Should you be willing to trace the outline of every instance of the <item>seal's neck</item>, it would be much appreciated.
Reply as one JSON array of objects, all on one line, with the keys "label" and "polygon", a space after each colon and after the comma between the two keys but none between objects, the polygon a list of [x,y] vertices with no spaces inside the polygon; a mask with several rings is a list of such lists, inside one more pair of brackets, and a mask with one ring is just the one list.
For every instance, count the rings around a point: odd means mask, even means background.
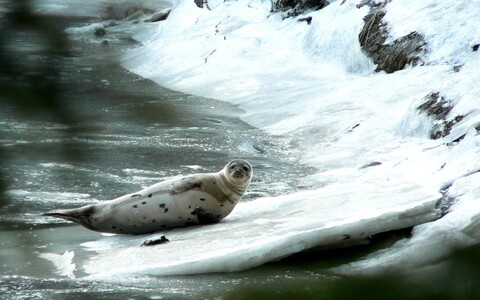
[{"label": "seal's neck", "polygon": [[246,181],[242,183],[233,183],[229,181],[228,180],[225,174],[225,170],[221,170],[218,174],[221,182],[219,183],[226,187],[240,196],[242,196],[245,192],[249,185],[250,181],[251,180]]}]

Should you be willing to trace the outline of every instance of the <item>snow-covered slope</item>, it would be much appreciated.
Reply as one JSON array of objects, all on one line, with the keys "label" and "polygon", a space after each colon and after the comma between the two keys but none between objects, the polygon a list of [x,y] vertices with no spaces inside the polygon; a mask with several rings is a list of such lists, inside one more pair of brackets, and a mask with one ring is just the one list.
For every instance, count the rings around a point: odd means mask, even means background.
[{"label": "snow-covered slope", "polygon": [[[125,67],[164,86],[177,90],[230,102],[242,108],[244,120],[288,142],[300,156],[294,159],[317,168],[318,172],[307,179],[314,189],[276,197],[260,198],[239,204],[232,214],[218,225],[173,230],[168,232],[169,243],[151,247],[139,247],[146,237],[108,236],[82,245],[92,253],[85,262],[75,261],[78,270],[96,278],[110,278],[127,274],[187,274],[243,270],[314,247],[349,243],[380,232],[416,225],[411,238],[398,241],[395,246],[335,270],[344,273],[382,270],[386,267],[416,267],[445,255],[453,248],[477,243],[479,236],[480,196],[479,179],[480,125],[479,94],[480,52],[474,51],[480,40],[477,23],[480,18],[479,1],[393,0],[386,5],[384,21],[389,34],[387,44],[412,32],[420,33],[426,44],[422,64],[389,74],[375,71],[376,66],[360,47],[359,38],[369,7],[354,0],[334,1],[323,9],[284,19],[284,14],[271,12],[271,1],[260,0],[240,1],[209,0],[209,8],[199,9],[192,0],[179,0],[166,21],[138,26],[134,22],[122,24],[130,30],[138,30],[136,38],[144,45],[126,54],[123,63]],[[64,258],[62,264],[55,263],[62,273],[71,276],[76,275],[71,269],[73,252],[63,256],[46,253],[48,259]],[[159,10],[170,5],[172,1],[147,1]],[[311,25],[297,19],[312,16]],[[431,138],[433,129],[441,131],[436,140]],[[57,8],[62,14],[65,9],[60,0]],[[440,218],[446,207],[449,213]],[[126,6],[136,1],[123,1]]]}]

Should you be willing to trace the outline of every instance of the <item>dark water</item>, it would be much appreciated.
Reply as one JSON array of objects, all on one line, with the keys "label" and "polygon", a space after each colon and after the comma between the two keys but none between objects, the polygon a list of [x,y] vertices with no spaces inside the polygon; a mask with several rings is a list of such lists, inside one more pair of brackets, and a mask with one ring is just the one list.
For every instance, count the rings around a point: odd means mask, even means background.
[{"label": "dark water", "polygon": [[[68,54],[54,54],[42,52],[43,37],[35,30],[17,30],[4,47],[25,65],[27,79],[30,65],[55,64],[54,78],[62,110],[52,109],[39,113],[4,102],[0,111],[0,143],[3,163],[2,170],[7,186],[6,198],[0,209],[0,293],[14,299],[28,299],[33,298],[56,299],[129,297],[134,298],[212,298],[231,293],[237,289],[259,284],[276,284],[287,281],[313,282],[329,280],[327,276],[303,267],[269,266],[242,273],[202,275],[198,276],[126,278],[121,284],[69,278],[58,273],[51,262],[41,257],[42,253],[63,253],[67,251],[75,251],[75,260],[87,259],[91,254],[82,249],[82,243],[100,238],[100,234],[75,225],[40,217],[41,213],[58,207],[74,207],[132,192],[170,176],[200,172],[218,171],[232,158],[242,158],[250,161],[254,168],[254,180],[242,202],[262,196],[275,196],[305,188],[302,178],[312,173],[312,169],[300,165],[292,159],[295,149],[238,119],[241,111],[232,105],[168,90],[121,68],[116,59],[124,51],[137,46],[127,34],[115,34],[94,38],[72,37]],[[60,27],[80,27],[96,20],[58,18],[55,23]],[[69,122],[61,122],[57,114],[66,112]]]}]

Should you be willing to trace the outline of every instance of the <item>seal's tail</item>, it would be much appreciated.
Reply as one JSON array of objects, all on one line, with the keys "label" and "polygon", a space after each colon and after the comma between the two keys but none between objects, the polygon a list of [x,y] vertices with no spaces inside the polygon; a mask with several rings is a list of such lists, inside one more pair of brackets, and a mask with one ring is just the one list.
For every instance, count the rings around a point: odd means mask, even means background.
[{"label": "seal's tail", "polygon": [[42,214],[42,216],[47,216],[59,218],[74,222],[83,226],[91,230],[96,230],[95,226],[93,225],[91,217],[94,211],[94,209],[92,205],[82,207],[73,209],[68,209],[58,210]]}]

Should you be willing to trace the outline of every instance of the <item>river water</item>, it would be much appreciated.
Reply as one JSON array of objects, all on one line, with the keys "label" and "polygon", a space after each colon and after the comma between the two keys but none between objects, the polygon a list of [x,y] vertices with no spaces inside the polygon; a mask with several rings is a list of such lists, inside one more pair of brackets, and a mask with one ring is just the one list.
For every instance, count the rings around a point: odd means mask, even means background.
[{"label": "river water", "polygon": [[[6,201],[0,209],[0,293],[11,299],[45,299],[130,297],[135,298],[213,298],[258,285],[283,286],[287,283],[301,283],[302,288],[328,284],[334,277],[325,270],[334,263],[322,261],[308,262],[301,259],[274,264],[239,273],[165,277],[150,276],[130,278],[118,283],[81,279],[84,274],[76,271],[75,276],[59,273],[47,253],[75,252],[75,262],[87,261],[91,254],[81,244],[98,239],[102,235],[76,225],[41,217],[41,213],[56,208],[75,207],[133,192],[167,177],[183,174],[218,171],[232,158],[242,158],[251,162],[256,175],[242,202],[261,196],[276,196],[309,187],[304,180],[313,170],[296,162],[293,147],[283,142],[282,137],[272,137],[240,120],[238,108],[226,103],[171,91],[126,71],[114,59],[123,52],[138,45],[125,32],[110,36],[97,38],[71,37],[70,53],[53,59],[61,73],[58,82],[61,98],[78,122],[72,125],[59,124],[49,115],[32,117],[17,114],[13,106],[2,106],[0,113],[0,141],[3,152],[3,174],[7,183]],[[18,31],[7,47],[32,64],[48,60],[37,43],[42,40],[34,31]],[[98,20],[88,18],[58,18],[56,24],[62,28],[82,27]],[[109,43],[101,42],[108,37]]]},{"label": "river water", "polygon": [[[251,162],[254,168],[254,179],[247,193],[241,201],[247,202],[261,197],[285,195],[312,188],[310,176],[317,171],[299,163],[297,149],[283,137],[270,135],[240,120],[241,110],[231,104],[172,91],[122,69],[117,58],[140,45],[136,43],[128,26],[117,20],[108,25],[104,34],[91,25],[102,21],[96,17],[80,17],[70,10],[71,17],[48,16],[58,28],[69,33],[69,53],[46,53],[42,44],[46,39],[36,30],[16,30],[0,40],[6,42],[0,49],[11,51],[13,61],[26,70],[37,72],[36,66],[44,67],[51,64],[56,74],[44,74],[47,83],[53,79],[64,110],[44,109],[32,103],[21,106],[0,102],[0,138],[1,170],[7,189],[0,206],[0,299],[82,299],[88,297],[98,299],[122,298],[137,299],[246,299],[271,297],[323,299],[348,299],[357,298],[380,299],[423,299],[428,297],[418,297],[421,282],[434,282],[422,288],[426,294],[447,299],[476,299],[473,293],[478,285],[479,268],[462,254],[436,266],[428,266],[404,277],[394,277],[392,281],[367,281],[356,277],[352,285],[343,285],[349,278],[341,277],[334,270],[378,250],[391,249],[392,243],[410,235],[410,229],[373,237],[369,246],[361,246],[351,249],[328,251],[317,249],[242,272],[204,274],[185,276],[159,276],[143,273],[114,278],[93,279],[82,266],[99,260],[96,246],[107,243],[114,248],[122,248],[122,242],[139,243],[144,237],[107,236],[64,221],[41,217],[41,213],[57,208],[77,207],[133,192],[166,178],[182,174],[218,171],[232,158],[242,158]],[[24,81],[32,74],[8,79],[33,86],[43,83]],[[63,6],[62,0],[48,0],[49,8]],[[71,0],[79,8],[93,3]],[[247,231],[255,236],[255,224]],[[1,4],[6,2],[0,0],[0,14],[4,12]],[[381,280],[391,278],[382,274]],[[130,265],[125,260],[125,270]]]}]

